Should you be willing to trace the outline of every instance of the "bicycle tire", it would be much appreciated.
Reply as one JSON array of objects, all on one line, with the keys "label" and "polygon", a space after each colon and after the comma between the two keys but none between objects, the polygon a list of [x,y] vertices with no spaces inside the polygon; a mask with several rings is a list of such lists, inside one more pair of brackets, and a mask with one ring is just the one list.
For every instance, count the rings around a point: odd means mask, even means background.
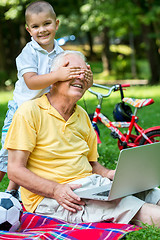
[{"label": "bicycle tire", "polygon": [[[154,142],[152,143],[156,142],[160,142],[160,129],[158,130],[153,130],[147,133],[146,134],[148,138],[152,141]],[[148,141],[143,137],[142,137],[139,143],[139,145],[143,145],[148,144]]]}]

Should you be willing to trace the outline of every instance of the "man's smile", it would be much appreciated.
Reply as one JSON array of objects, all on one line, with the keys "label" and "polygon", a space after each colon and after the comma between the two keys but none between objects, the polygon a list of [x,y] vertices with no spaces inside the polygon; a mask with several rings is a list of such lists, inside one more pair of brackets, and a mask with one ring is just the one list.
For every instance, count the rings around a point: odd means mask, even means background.
[{"label": "man's smile", "polygon": [[83,86],[79,84],[74,83],[76,84],[72,84],[70,85],[74,87],[81,88],[82,90]]}]

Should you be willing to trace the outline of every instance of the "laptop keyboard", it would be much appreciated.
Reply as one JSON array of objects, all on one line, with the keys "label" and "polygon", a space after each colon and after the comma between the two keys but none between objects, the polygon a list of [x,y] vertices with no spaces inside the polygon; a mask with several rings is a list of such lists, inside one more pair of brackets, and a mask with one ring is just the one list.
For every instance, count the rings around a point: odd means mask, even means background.
[{"label": "laptop keyboard", "polygon": [[98,193],[92,195],[104,196],[108,196],[110,191],[111,190],[106,190],[108,191],[105,191]]}]

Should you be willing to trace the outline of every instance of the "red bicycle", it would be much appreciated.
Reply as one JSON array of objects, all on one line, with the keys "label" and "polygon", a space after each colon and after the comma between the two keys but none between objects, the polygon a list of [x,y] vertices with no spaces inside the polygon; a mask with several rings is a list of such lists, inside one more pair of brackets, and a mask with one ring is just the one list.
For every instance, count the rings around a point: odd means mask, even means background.
[{"label": "red bicycle", "polygon": [[[92,124],[95,130],[97,137],[98,143],[101,143],[100,137],[100,133],[97,124],[98,120],[106,126],[111,132],[111,136],[116,139],[118,139],[118,146],[120,150],[129,147],[135,147],[140,145],[149,144],[160,141],[160,126],[157,126],[146,129],[144,129],[136,123],[138,122],[137,111],[143,107],[154,103],[154,99],[143,99],[125,98],[123,92],[123,87],[129,87],[129,84],[117,84],[111,87],[109,87],[97,84],[93,84],[93,87],[100,88],[107,90],[107,94],[103,94],[92,89],[94,88],[89,88],[88,91],[96,96],[98,100],[98,104],[95,110],[94,115],[92,120]],[[121,97],[121,102],[116,105],[113,112],[115,122],[109,120],[105,115],[101,113],[102,102],[103,98],[109,97],[113,91],[120,91]],[[118,128],[128,128],[127,133],[122,133]],[[128,104],[129,104],[135,108],[134,112],[133,114],[131,108]],[[135,127],[135,134],[132,133]]]}]

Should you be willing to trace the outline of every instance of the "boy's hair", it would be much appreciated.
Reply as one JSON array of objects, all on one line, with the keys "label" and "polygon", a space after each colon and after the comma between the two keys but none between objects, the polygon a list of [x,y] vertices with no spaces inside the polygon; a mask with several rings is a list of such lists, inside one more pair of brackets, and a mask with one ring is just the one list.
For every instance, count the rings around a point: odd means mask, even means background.
[{"label": "boy's hair", "polygon": [[54,18],[56,19],[56,14],[53,8],[48,2],[44,1],[35,1],[37,2],[33,2],[27,6],[25,13],[25,17],[26,23],[27,24],[29,20],[31,14],[37,14],[43,12],[50,12],[50,13],[53,17]]},{"label": "boy's hair", "polygon": [[69,50],[67,50],[62,52],[58,54],[57,54],[53,60],[51,68],[51,71],[55,71],[62,65],[64,61],[64,57],[68,55],[73,55],[71,54],[79,56],[82,60],[84,60],[85,63],[86,61],[86,59],[84,55],[79,51]]}]

